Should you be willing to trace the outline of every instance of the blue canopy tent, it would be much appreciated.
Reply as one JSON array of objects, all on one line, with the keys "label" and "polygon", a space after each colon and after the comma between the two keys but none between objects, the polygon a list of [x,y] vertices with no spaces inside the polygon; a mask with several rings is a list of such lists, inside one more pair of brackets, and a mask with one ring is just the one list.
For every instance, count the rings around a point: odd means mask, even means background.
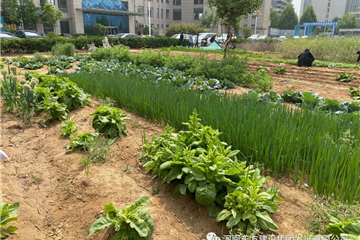
[{"label": "blue canopy tent", "polygon": [[313,27],[316,26],[327,26],[332,27],[332,31],[331,36],[333,37],[335,33],[336,25],[337,27],[339,23],[337,22],[309,22],[307,23],[303,23],[303,25],[296,25],[295,27],[295,31],[294,36],[300,36],[300,28],[303,27],[304,27],[304,36],[311,36],[313,31]]}]

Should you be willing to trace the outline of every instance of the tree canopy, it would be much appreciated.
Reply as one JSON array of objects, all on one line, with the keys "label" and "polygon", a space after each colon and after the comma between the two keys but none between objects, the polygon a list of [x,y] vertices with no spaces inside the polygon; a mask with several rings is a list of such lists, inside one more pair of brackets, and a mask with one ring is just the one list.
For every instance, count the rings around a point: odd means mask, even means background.
[{"label": "tree canopy", "polygon": [[308,5],[305,10],[303,14],[300,19],[300,25],[306,22],[317,22],[317,19],[315,11],[313,6],[312,5]]},{"label": "tree canopy", "polygon": [[297,24],[298,24],[298,18],[295,12],[295,10],[293,4],[289,2],[286,6],[281,15],[278,28],[283,29],[294,29]]},{"label": "tree canopy", "polygon": [[19,24],[17,12],[19,7],[18,1],[16,0],[2,0],[1,3],[1,16],[3,17],[4,21],[4,23],[11,24]]},{"label": "tree canopy", "polygon": [[270,13],[270,17],[271,25],[269,25],[273,28],[278,28],[281,15],[274,9],[272,7]]},{"label": "tree canopy", "polygon": [[339,22],[338,28],[340,29],[344,29],[359,28],[359,24],[355,14],[348,13],[344,15]]},{"label": "tree canopy", "polygon": [[37,23],[39,19],[39,17],[36,12],[38,8],[35,5],[32,1],[25,1],[19,6],[18,15],[18,19],[23,21],[24,27]]},{"label": "tree canopy", "polygon": [[221,19],[223,25],[225,25],[228,29],[232,28],[239,29],[239,23],[243,17],[247,16],[247,14],[251,13],[255,10],[260,8],[264,0],[240,0],[242,1],[236,0],[208,0],[208,4],[210,8],[214,8],[216,12],[217,17]]},{"label": "tree canopy", "polygon": [[48,3],[45,3],[43,9],[42,14],[43,12],[43,18],[42,16],[43,23],[51,25],[54,29],[56,26],[56,22],[62,18],[63,17],[63,13],[59,10],[55,8],[52,4]]},{"label": "tree canopy", "polygon": [[200,22],[202,27],[210,29],[211,28],[217,25],[218,25],[220,20],[218,16],[212,12],[213,13],[207,13],[209,12],[205,11],[200,18]]}]

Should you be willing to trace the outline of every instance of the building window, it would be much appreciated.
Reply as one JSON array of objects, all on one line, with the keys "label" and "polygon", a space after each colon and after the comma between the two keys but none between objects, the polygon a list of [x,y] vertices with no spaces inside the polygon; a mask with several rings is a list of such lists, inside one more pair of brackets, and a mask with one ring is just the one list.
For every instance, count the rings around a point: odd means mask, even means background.
[{"label": "building window", "polygon": [[197,4],[203,4],[203,0],[194,0],[194,4],[196,5]]},{"label": "building window", "polygon": [[159,18],[159,8],[157,8],[157,18]]},{"label": "building window", "polygon": [[163,0],[161,0],[161,3],[163,3]]},{"label": "building window", "polygon": [[144,6],[138,6],[138,13],[144,13]]},{"label": "building window", "polygon": [[163,25],[164,24],[161,24],[161,28],[164,28]]},{"label": "building window", "polygon": [[194,16],[194,20],[199,20],[201,16],[203,13],[203,8],[194,8],[194,14],[193,12]]},{"label": "building window", "polygon": [[122,1],[116,0],[118,1],[108,0],[100,0],[102,1],[96,0],[82,0],[82,8],[85,9],[100,9],[107,10],[124,11],[128,11],[128,2]]},{"label": "building window", "polygon": [[157,28],[159,29],[159,24],[157,24]]},{"label": "building window", "polygon": [[166,0],[166,4],[169,4],[169,0]]},{"label": "building window", "polygon": [[173,0],[173,4],[174,6],[181,5],[181,0]]},{"label": "building window", "polygon": [[67,4],[67,0],[58,0],[58,9],[62,11],[63,12],[67,13],[68,11]]},{"label": "building window", "polygon": [[173,20],[182,20],[181,15],[181,9],[173,9]]},{"label": "building window", "polygon": [[166,25],[166,27],[169,27],[169,25]]},{"label": "building window", "polygon": [[161,18],[163,18],[163,9],[161,9]]},{"label": "building window", "polygon": [[166,10],[166,19],[169,19],[169,14],[170,12],[167,8]]},{"label": "building window", "polygon": [[[151,7],[150,10],[150,17],[153,17],[153,7]],[[149,17],[149,13],[148,11],[148,15]]]}]

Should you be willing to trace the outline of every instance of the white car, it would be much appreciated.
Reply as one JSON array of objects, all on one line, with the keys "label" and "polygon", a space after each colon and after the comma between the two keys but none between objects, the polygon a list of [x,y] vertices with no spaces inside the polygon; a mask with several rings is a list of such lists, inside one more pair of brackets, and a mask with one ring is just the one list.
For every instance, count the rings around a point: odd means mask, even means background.
[{"label": "white car", "polygon": [[[174,35],[170,37],[173,38],[180,39],[180,35],[182,34],[174,34]],[[184,35],[184,39],[189,39],[189,35],[187,34],[183,34]]]},{"label": "white car", "polygon": [[210,39],[214,36],[215,36],[215,40],[218,41],[218,38],[217,38],[215,33],[199,33],[199,37],[198,42],[200,46],[205,46],[211,44]]},{"label": "white car", "polygon": [[[223,35],[219,35],[221,36],[217,38],[219,40],[216,40],[220,43],[225,42],[227,38],[227,34],[221,34]],[[236,36],[233,36],[232,39],[236,39]]]},{"label": "white car", "polygon": [[259,37],[259,35],[252,35],[247,39],[249,40],[256,41]]},{"label": "white car", "polygon": [[121,33],[117,34],[113,37],[116,38],[139,38],[140,36],[136,34],[128,33]]},{"label": "white car", "polygon": [[287,37],[285,36],[281,36],[277,39],[281,42],[287,39]]},{"label": "white car", "polygon": [[258,37],[257,40],[264,40],[268,38],[270,38],[266,35],[262,35]]}]

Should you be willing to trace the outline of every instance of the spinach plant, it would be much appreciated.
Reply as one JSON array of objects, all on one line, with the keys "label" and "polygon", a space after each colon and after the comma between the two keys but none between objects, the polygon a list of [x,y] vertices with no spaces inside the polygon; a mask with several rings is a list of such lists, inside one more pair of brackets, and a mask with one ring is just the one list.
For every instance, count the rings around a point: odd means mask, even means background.
[{"label": "spinach plant", "polygon": [[127,128],[125,123],[123,122],[131,118],[125,117],[126,113],[120,109],[108,106],[103,106],[98,108],[94,111],[94,112],[90,114],[90,116],[94,116],[92,123],[93,128],[97,131],[104,134],[111,139],[116,139],[118,136],[123,137],[123,136],[128,134]]},{"label": "spinach plant", "polygon": [[0,203],[1,215],[1,239],[4,239],[8,237],[10,235],[7,235],[13,233],[18,230],[18,228],[14,226],[4,226],[8,223],[13,221],[17,221],[18,219],[17,217],[13,217],[11,216],[18,212],[20,204],[18,203],[20,202],[17,202],[13,204],[12,205]]},{"label": "spinach plant", "polygon": [[147,240],[151,239],[152,234],[154,230],[154,224],[152,218],[147,213],[151,208],[144,208],[149,202],[149,197],[142,197],[137,200],[131,205],[126,207],[119,210],[114,207],[112,203],[105,204],[105,209],[106,214],[102,216],[93,223],[90,229],[89,236],[96,232],[109,227],[114,227],[116,233],[111,240],[125,240],[130,239]]},{"label": "spinach plant", "polygon": [[74,126],[75,121],[70,119],[69,119],[62,121],[62,128],[61,135],[62,137],[66,137],[72,139],[77,131],[78,131],[78,126]]}]

